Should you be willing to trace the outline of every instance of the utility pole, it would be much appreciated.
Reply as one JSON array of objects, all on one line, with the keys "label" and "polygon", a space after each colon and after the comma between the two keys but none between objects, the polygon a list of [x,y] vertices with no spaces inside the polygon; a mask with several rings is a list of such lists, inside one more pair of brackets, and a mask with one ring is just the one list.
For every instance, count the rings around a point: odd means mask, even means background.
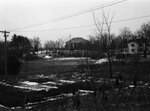
[{"label": "utility pole", "polygon": [[7,76],[7,37],[8,35],[6,34],[11,32],[4,31],[0,31],[2,33],[4,33],[5,43],[5,53],[4,51],[5,57],[5,66],[4,64],[5,68],[5,76]]}]

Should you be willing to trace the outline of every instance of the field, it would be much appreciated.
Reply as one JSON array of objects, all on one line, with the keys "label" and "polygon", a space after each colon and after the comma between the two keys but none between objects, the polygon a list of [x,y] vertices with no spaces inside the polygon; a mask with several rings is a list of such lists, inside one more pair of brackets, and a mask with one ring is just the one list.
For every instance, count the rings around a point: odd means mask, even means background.
[{"label": "field", "polygon": [[28,61],[24,62],[21,69],[20,74],[34,74],[32,75],[37,74],[42,74],[47,75],[55,73],[56,74],[70,72],[74,71],[74,68],[78,67],[76,66],[78,65],[83,61],[84,64],[85,62],[85,60],[79,59],[74,59],[76,60],[72,59],[71,60],[69,59],[70,60],[66,59],[63,60],[59,59],[52,59],[54,60],[48,59],[49,60],[45,59],[41,59],[41,60],[32,61]]},{"label": "field", "polygon": [[[113,79],[110,79],[109,67],[108,63],[100,64],[94,64],[95,60],[88,60],[88,65],[87,65],[87,59],[47,59],[49,60],[44,59],[32,61],[27,61],[23,62],[19,75],[17,76],[19,81],[28,81],[35,82],[42,85],[48,82],[52,82],[59,83],[63,80],[67,82],[63,83],[65,85],[55,85],[59,88],[57,90],[41,91],[37,93],[37,91],[32,91],[32,93],[27,93],[28,95],[26,99],[25,106],[20,108],[15,108],[11,110],[18,111],[24,109],[30,111],[71,111],[75,110],[82,111],[101,111],[99,110],[106,111],[129,111],[127,110],[135,111],[139,111],[143,110],[148,111],[150,110],[149,104],[150,106],[150,74],[149,76],[150,70],[150,62],[132,62],[128,63],[122,62],[112,62],[113,75]],[[39,102],[34,104],[29,105],[27,101],[34,102],[32,101]],[[45,96],[47,99],[42,100]]]}]

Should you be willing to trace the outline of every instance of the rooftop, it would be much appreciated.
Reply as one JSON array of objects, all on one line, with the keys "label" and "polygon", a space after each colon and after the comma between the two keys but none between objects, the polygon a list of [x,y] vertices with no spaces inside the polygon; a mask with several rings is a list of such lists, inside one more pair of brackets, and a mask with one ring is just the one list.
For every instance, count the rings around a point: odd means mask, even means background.
[{"label": "rooftop", "polygon": [[78,37],[74,38],[70,39],[72,40],[67,41],[67,43],[88,43],[89,41],[85,39],[84,39],[81,37]]},{"label": "rooftop", "polygon": [[142,43],[144,43],[144,39],[132,39],[128,40],[128,43],[135,42],[139,44]]}]

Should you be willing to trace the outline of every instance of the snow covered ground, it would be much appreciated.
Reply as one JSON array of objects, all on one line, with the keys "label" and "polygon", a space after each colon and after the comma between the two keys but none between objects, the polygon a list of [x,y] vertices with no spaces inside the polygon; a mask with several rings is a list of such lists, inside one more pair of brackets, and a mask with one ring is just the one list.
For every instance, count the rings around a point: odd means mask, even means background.
[{"label": "snow covered ground", "polygon": [[63,57],[61,58],[54,58],[54,60],[60,60],[58,61],[67,60],[84,60],[88,58],[84,57]]},{"label": "snow covered ground", "polygon": [[67,80],[59,80],[60,82],[65,83],[75,83],[75,81]]},{"label": "snow covered ground", "polygon": [[40,84],[36,82],[25,81],[21,82],[17,85],[13,86],[16,88],[25,89],[37,91],[45,90],[48,91],[50,89],[56,89],[59,87],[49,85],[41,84]]},{"label": "snow covered ground", "polygon": [[51,56],[45,55],[44,58],[47,59],[51,59],[53,57]]},{"label": "snow covered ground", "polygon": [[0,104],[0,111],[11,111],[9,108],[4,106]]},{"label": "snow covered ground", "polygon": [[100,64],[108,62],[108,59],[107,58],[103,58],[98,60],[94,63],[96,64]]}]

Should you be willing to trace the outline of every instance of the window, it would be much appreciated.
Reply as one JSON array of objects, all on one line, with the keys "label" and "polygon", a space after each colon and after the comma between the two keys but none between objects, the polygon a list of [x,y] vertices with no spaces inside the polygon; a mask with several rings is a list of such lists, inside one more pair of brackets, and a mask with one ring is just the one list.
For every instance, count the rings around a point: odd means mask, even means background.
[{"label": "window", "polygon": [[131,44],[131,47],[134,47],[134,44]]},{"label": "window", "polygon": [[133,49],[130,50],[133,52],[135,52],[135,50]]}]

